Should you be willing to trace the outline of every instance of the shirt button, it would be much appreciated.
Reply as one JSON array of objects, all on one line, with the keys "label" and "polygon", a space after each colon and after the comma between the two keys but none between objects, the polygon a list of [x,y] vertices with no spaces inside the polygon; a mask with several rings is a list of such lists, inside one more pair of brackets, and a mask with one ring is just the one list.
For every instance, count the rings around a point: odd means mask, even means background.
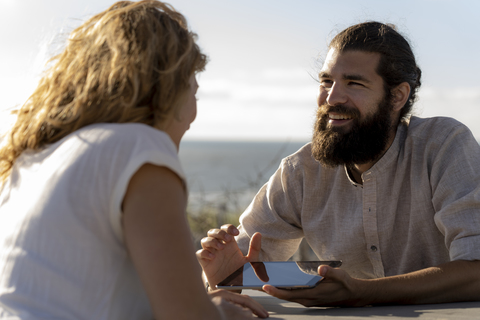
[{"label": "shirt button", "polygon": [[373,245],[369,248],[374,252],[378,251],[377,250],[377,247]]}]

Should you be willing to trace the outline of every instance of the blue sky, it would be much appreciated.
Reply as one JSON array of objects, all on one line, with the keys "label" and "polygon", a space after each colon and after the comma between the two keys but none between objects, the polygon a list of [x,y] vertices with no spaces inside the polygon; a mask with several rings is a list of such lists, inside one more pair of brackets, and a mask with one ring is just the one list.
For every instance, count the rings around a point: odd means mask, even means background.
[{"label": "blue sky", "polygon": [[[423,81],[415,111],[418,116],[451,116],[468,125],[480,141],[480,64],[478,58],[480,51],[480,1],[455,0],[380,1],[376,0],[348,1],[298,0],[294,1],[276,0],[171,0],[171,4],[186,16],[192,29],[199,35],[199,44],[211,59],[206,71],[199,76],[199,115],[185,139],[270,140],[308,140],[311,134],[316,105],[317,84],[314,79],[318,71],[329,40],[338,32],[352,24],[369,20],[394,23],[410,41],[423,73]],[[89,16],[107,8],[114,1],[96,0],[0,0],[0,108],[4,109],[22,103],[34,87],[49,52],[62,41],[62,37]]]}]

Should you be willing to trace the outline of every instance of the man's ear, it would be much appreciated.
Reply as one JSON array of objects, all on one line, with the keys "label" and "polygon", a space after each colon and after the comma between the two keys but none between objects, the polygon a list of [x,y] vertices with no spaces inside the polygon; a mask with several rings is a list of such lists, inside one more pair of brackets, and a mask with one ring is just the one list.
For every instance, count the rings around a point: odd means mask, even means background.
[{"label": "man's ear", "polygon": [[400,111],[406,103],[409,97],[410,93],[410,86],[407,82],[403,82],[396,87],[392,89],[392,102],[393,110],[396,111]]}]

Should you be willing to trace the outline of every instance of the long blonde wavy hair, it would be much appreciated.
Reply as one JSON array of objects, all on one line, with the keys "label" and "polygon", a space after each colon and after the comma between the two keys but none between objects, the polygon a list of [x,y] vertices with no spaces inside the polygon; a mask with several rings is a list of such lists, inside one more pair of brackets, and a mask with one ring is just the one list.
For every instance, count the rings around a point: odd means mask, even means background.
[{"label": "long blonde wavy hair", "polygon": [[0,150],[0,186],[4,183],[11,171],[16,159],[27,149],[38,150],[61,139],[71,133],[81,128],[94,123],[122,123],[131,122],[142,123],[162,129],[168,120],[176,116],[187,96],[190,77],[196,72],[202,71],[206,64],[206,57],[195,42],[196,35],[189,30],[185,18],[168,4],[153,0],[146,0],[138,2],[119,1],[106,10],[92,17],[71,33],[63,52],[51,59],[50,66],[39,83],[37,88],[17,113],[17,120],[10,130],[5,144]]}]

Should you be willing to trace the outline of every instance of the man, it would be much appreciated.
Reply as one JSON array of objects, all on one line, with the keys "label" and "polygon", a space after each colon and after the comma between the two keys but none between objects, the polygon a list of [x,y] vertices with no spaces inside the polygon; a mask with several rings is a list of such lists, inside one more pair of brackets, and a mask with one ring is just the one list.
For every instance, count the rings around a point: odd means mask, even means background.
[{"label": "man", "polygon": [[245,262],[257,260],[287,260],[295,252],[302,238],[306,239],[320,260],[343,260],[343,266],[338,269],[322,266],[317,270],[325,279],[314,289],[287,291],[266,285],[263,289],[271,295],[308,306],[356,306],[391,303],[436,303],[458,301],[480,300],[480,157],[480,148],[469,130],[457,121],[447,118],[422,119],[408,116],[420,85],[421,73],[408,42],[391,26],[375,22],[369,22],[352,26],[341,32],[330,43],[327,56],[319,76],[320,82],[317,117],[312,142],[282,161],[281,166],[257,195],[240,219],[240,227],[227,226],[210,231],[197,255],[211,287]]}]

